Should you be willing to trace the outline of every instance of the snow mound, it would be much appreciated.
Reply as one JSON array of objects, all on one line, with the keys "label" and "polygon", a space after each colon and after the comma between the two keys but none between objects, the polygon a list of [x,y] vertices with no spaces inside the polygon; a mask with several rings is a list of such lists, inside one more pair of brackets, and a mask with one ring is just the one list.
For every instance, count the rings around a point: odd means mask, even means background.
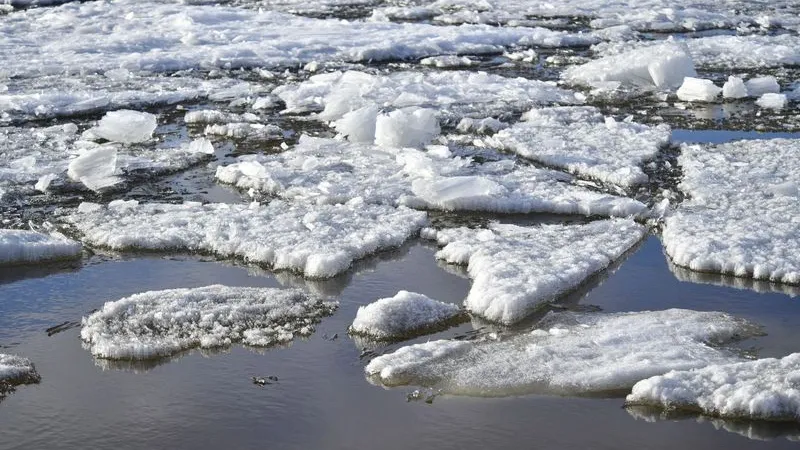
[{"label": "snow mound", "polygon": [[535,160],[547,165],[564,169],[574,174],[627,188],[647,182],[648,178],[641,168],[642,164],[655,158],[663,146],[670,142],[671,130],[666,124],[652,127],[627,121],[617,121],[610,117],[603,117],[596,107],[558,107],[531,110],[523,116],[525,120],[495,134],[489,142],[527,158]]},{"label": "snow mound", "polygon": [[371,380],[390,386],[412,384],[434,387],[450,394],[480,396],[503,396],[530,393],[546,393],[562,395],[582,395],[628,389],[640,380],[672,370],[683,370],[738,361],[738,357],[727,351],[713,347],[709,343],[722,344],[751,335],[757,329],[753,325],[724,313],[671,309],[663,311],[622,313],[549,313],[534,331],[503,339],[478,342],[443,340],[408,346],[372,360],[365,369]]},{"label": "snow mound", "polygon": [[520,321],[544,303],[553,301],[577,287],[592,275],[608,267],[642,239],[647,229],[630,219],[614,219],[592,222],[581,225],[543,225],[534,227],[494,224],[488,229],[455,228],[438,231],[429,230],[424,234],[444,247],[436,253],[436,258],[452,264],[466,265],[473,284],[464,304],[468,310],[489,320],[509,324]]},{"label": "snow mound", "polygon": [[211,348],[227,346],[235,342],[256,346],[267,346],[289,342],[297,335],[304,336],[310,335],[321,318],[332,314],[339,303],[328,302],[306,295],[302,291],[271,288],[251,288],[214,285],[206,287],[145,292],[107,303],[98,311],[82,319],[81,338],[93,355],[100,358],[134,360],[149,359],[168,356],[194,347]]},{"label": "snow mound", "polygon": [[800,216],[798,201],[798,187],[800,183],[800,163],[796,157],[800,149],[800,140],[773,139],[769,140],[739,141],[715,146],[684,146],[678,161],[683,170],[684,177],[679,187],[690,197],[671,215],[665,219],[662,237],[666,251],[676,264],[698,271],[719,273],[800,285],[800,244],[796,238],[800,232],[796,218]]},{"label": "snow mound", "polygon": [[356,334],[361,334],[380,339],[394,339],[412,336],[444,325],[461,315],[461,309],[455,305],[434,300],[424,295],[406,291],[400,291],[393,297],[380,299],[368,305],[359,307],[356,317],[349,330]]},{"label": "snow mound", "polygon": [[84,235],[83,241],[117,250],[130,249],[194,251],[213,253],[221,257],[240,257],[250,262],[268,264],[276,270],[293,270],[313,278],[331,277],[348,269],[354,260],[400,245],[419,231],[426,221],[426,214],[408,209],[366,204],[356,199],[345,204],[335,205],[290,204],[276,200],[267,205],[251,204],[139,204],[135,201],[114,201],[105,206],[81,208],[65,219]]},{"label": "snow mound", "polygon": [[567,214],[626,216],[646,214],[646,206],[635,200],[592,191],[569,183],[571,177],[562,173],[519,164],[509,160],[478,164],[470,158],[452,157],[449,152],[437,153],[434,145],[423,151],[409,148],[397,149],[302,136],[297,146],[281,154],[242,156],[237,163],[217,168],[216,178],[222,182],[291,200],[311,201],[320,204],[343,203],[358,197],[369,203],[373,203],[455,211],[487,211],[512,213],[549,212]]},{"label": "snow mound", "polygon": [[795,353],[780,359],[771,358],[725,364],[715,364],[693,370],[675,370],[665,374],[640,381],[634,385],[631,393],[627,398],[627,403],[634,405],[652,405],[672,409],[685,409],[723,418],[776,420],[783,421],[800,421],[800,353]]},{"label": "snow mound", "polygon": [[0,265],[35,263],[53,260],[79,258],[83,249],[80,243],[73,241],[58,233],[46,234],[25,230],[0,229]]},{"label": "snow mound", "polygon": [[148,113],[129,110],[119,110],[106,113],[99,122],[97,127],[91,130],[93,134],[106,140],[111,141],[129,144],[143,142],[149,140],[157,126],[157,120],[155,115]]},{"label": "snow mound", "polygon": [[38,383],[41,379],[33,364],[30,360],[14,355],[0,353],[0,399],[6,394],[13,391],[15,386],[23,384],[29,384]]}]

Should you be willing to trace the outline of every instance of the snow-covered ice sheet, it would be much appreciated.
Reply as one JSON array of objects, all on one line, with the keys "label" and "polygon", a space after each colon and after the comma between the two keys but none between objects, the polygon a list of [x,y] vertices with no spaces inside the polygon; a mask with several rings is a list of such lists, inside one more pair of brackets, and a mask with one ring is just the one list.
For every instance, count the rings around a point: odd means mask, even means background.
[{"label": "snow-covered ice sheet", "polygon": [[380,108],[401,108],[413,106],[437,109],[442,119],[459,119],[466,116],[482,118],[512,111],[523,111],[535,106],[558,104],[581,104],[574,92],[559,88],[554,83],[520,78],[511,78],[480,72],[450,71],[420,72],[400,72],[376,75],[355,71],[346,71],[316,75],[299,84],[278,87],[272,92],[286,103],[286,112],[297,113],[320,110],[316,117],[324,121],[337,121],[349,113],[367,107],[375,107],[374,116]]},{"label": "snow-covered ice sheet", "polygon": [[795,353],[782,358],[770,358],[726,364],[715,364],[693,370],[676,370],[640,381],[634,385],[631,393],[627,398],[627,403],[637,405],[651,405],[674,409],[683,409],[726,418],[775,420],[782,421],[800,421],[800,353]]},{"label": "snow-covered ice sheet", "polygon": [[82,319],[81,338],[94,356],[101,358],[135,360],[150,359],[167,356],[192,348],[218,348],[238,342],[253,346],[268,346],[290,342],[295,336],[309,336],[321,318],[332,314],[339,303],[323,301],[300,291],[269,288],[235,287],[214,285],[199,288],[150,291],[105,303],[101,309]]},{"label": "snow-covered ice sheet", "polygon": [[520,321],[544,303],[553,301],[577,287],[592,275],[608,267],[642,239],[647,229],[630,219],[613,219],[573,225],[546,225],[528,227],[493,223],[488,229],[457,228],[440,230],[426,229],[424,236],[435,240],[444,247],[436,253],[436,258],[454,264],[466,265],[473,284],[464,303],[468,310],[491,321],[509,324]]},{"label": "snow-covered ice sheet", "polygon": [[114,201],[106,206],[86,203],[65,219],[76,227],[87,243],[117,250],[132,249],[209,252],[222,257],[240,257],[250,262],[267,264],[276,270],[293,270],[310,277],[322,278],[331,277],[348,269],[353,261],[377,252],[398,246],[417,233],[427,220],[425,213],[403,208],[364,204],[359,198],[345,204],[327,205],[291,204],[276,200],[268,204],[205,204],[195,203],[173,204],[139,204],[135,201]]},{"label": "snow-covered ice sheet", "polygon": [[461,315],[461,309],[456,305],[435,300],[422,294],[400,290],[394,297],[383,298],[359,308],[355,318],[349,329],[351,333],[360,334],[379,339],[394,339],[408,337],[446,325]]},{"label": "snow-covered ice sheet", "polygon": [[655,158],[663,146],[669,143],[671,132],[667,125],[648,126],[626,121],[617,121],[610,117],[604,117],[596,107],[557,107],[553,108],[534,109],[523,115],[523,121],[497,133],[489,141],[503,148],[511,150],[520,155],[550,166],[561,168],[577,175],[628,188],[647,182],[648,178],[641,168],[642,164]]},{"label": "snow-covered ice sheet", "polygon": [[430,146],[427,151],[386,148],[335,140],[302,136],[297,146],[281,154],[244,156],[237,163],[217,168],[216,178],[222,182],[291,200],[311,201],[319,204],[342,203],[361,196],[366,202],[455,211],[485,211],[511,213],[550,212],[554,213],[615,216],[644,215],[647,207],[636,200],[593,191],[569,183],[572,177],[559,172],[541,169],[507,160],[478,164],[470,158],[452,157],[448,149],[440,146]]},{"label": "snow-covered ice sheet", "polygon": [[676,369],[689,369],[741,360],[731,352],[707,344],[722,344],[751,335],[757,329],[753,325],[724,313],[670,309],[664,311],[620,313],[550,313],[534,331],[496,340],[488,339],[482,342],[442,340],[408,346],[372,360],[365,369],[371,380],[390,386],[413,384],[434,387],[450,394],[481,396],[502,396],[529,393],[549,393],[563,395],[581,395],[628,389],[640,380]]},{"label": "snow-covered ice sheet", "polygon": [[0,353],[0,399],[7,393],[14,390],[14,386],[24,384],[38,383],[41,379],[33,364],[29,359],[13,355]]},{"label": "snow-covered ice sheet", "polygon": [[689,197],[665,220],[662,237],[666,252],[676,264],[698,271],[719,273],[800,285],[800,205],[798,201],[800,182],[800,140],[772,139],[765,140],[740,141],[714,146],[683,146],[678,162],[682,168],[684,177],[679,186]]},{"label": "snow-covered ice sheet", "polygon": [[80,257],[82,250],[81,244],[57,233],[49,234],[26,230],[0,229],[0,265],[37,263],[54,260],[73,259]]}]

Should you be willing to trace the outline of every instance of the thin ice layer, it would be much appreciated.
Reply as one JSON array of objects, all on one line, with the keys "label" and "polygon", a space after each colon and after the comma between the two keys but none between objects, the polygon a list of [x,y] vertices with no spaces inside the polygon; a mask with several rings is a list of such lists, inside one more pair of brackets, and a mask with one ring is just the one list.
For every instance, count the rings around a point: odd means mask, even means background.
[{"label": "thin ice layer", "polygon": [[403,290],[398,292],[394,297],[383,298],[367,305],[359,307],[357,314],[349,330],[353,333],[365,335],[380,339],[389,339],[406,337],[438,327],[452,321],[461,314],[461,309],[456,305],[438,301],[424,295]]},{"label": "thin ice layer", "polygon": [[771,358],[727,364],[716,364],[693,370],[675,370],[665,374],[640,381],[634,385],[631,393],[627,398],[627,403],[635,405],[652,405],[672,409],[683,409],[725,418],[800,421],[800,353],[795,353],[779,359]]},{"label": "thin ice layer", "polygon": [[488,229],[457,228],[438,231],[430,230],[425,234],[445,247],[436,253],[436,258],[454,264],[466,265],[473,284],[464,303],[468,310],[489,320],[506,324],[517,322],[545,303],[556,300],[564,294],[576,288],[593,274],[609,266],[642,239],[647,229],[630,219],[611,219],[576,225],[546,225],[528,227],[493,223]]},{"label": "thin ice layer", "polygon": [[800,160],[796,157],[800,151],[800,140],[773,139],[734,142],[715,146],[684,146],[678,161],[682,168],[684,177],[679,187],[690,197],[671,215],[665,219],[662,237],[667,253],[676,264],[698,271],[719,273],[792,284],[800,284],[800,243],[797,237],[800,233]]},{"label": "thin ice layer", "polygon": [[9,77],[30,77],[63,73],[65,69],[93,73],[121,68],[136,72],[143,71],[162,73],[191,69],[229,69],[257,67],[295,67],[309,62],[340,61],[354,62],[417,58],[446,54],[500,53],[509,46],[529,46],[545,43],[553,46],[590,44],[596,42],[592,37],[544,29],[517,28],[513,29],[476,25],[444,28],[426,24],[401,24],[312,19],[267,10],[257,11],[223,5],[194,5],[175,2],[123,0],[114,2],[76,2],[53,8],[32,9],[6,16],[0,25],[0,34],[14,44],[4,47],[4,72]]},{"label": "thin ice layer", "polygon": [[521,78],[511,78],[480,72],[448,71],[420,72],[400,72],[376,75],[355,71],[348,71],[315,75],[303,83],[279,87],[272,92],[279,96],[286,104],[287,112],[321,111],[317,116],[320,120],[331,121],[339,120],[349,112],[372,106],[379,108],[435,107],[443,119],[454,119],[466,116],[483,118],[512,110],[523,111],[537,105],[566,104],[581,104],[573,92],[556,87],[555,83]]},{"label": "thin ice layer", "polygon": [[149,359],[168,356],[192,348],[218,348],[237,342],[254,346],[268,346],[290,342],[296,335],[303,336],[310,335],[321,318],[332,314],[339,303],[326,302],[297,290],[268,288],[230,287],[219,285],[207,287],[144,292],[115,301],[105,303],[101,309],[82,319],[81,338],[94,356],[101,358],[133,360]]},{"label": "thin ice layer", "polygon": [[426,221],[426,213],[407,209],[365,204],[357,199],[345,204],[329,205],[290,204],[275,200],[268,205],[250,204],[139,204],[135,201],[115,201],[106,206],[84,203],[78,211],[66,218],[82,234],[85,242],[117,250],[134,249],[208,252],[223,257],[239,257],[251,262],[267,264],[278,270],[291,270],[303,273],[307,277],[331,277],[348,269],[353,261],[383,250],[398,246],[417,233]]},{"label": "thin ice layer", "polygon": [[80,257],[82,250],[81,244],[69,239],[58,233],[47,234],[26,230],[0,229],[0,265],[35,263],[54,260],[67,259],[72,259]]},{"label": "thin ice layer", "polygon": [[0,353],[0,399],[5,394],[14,390],[14,386],[24,384],[38,383],[41,378],[33,364],[29,359],[13,355]]},{"label": "thin ice layer", "polygon": [[302,136],[297,146],[281,154],[244,156],[237,163],[217,168],[216,178],[222,182],[291,200],[311,201],[320,204],[343,203],[357,197],[363,198],[365,202],[455,211],[486,211],[510,213],[549,212],[567,214],[624,216],[645,214],[647,208],[638,201],[593,191],[571,184],[571,177],[562,173],[520,164],[510,160],[480,163],[469,158],[453,157],[446,148],[432,146],[427,151],[389,148]]},{"label": "thin ice layer", "polygon": [[652,127],[627,121],[617,121],[610,117],[604,117],[596,107],[559,107],[557,108],[533,109],[523,116],[524,121],[516,124],[496,134],[491,141],[520,155],[554,167],[562,168],[576,175],[595,179],[627,188],[647,182],[648,178],[641,168],[642,164],[655,158],[662,147],[669,142],[671,132],[669,126],[661,125]]},{"label": "thin ice layer", "polygon": [[628,389],[640,380],[676,369],[683,370],[741,360],[730,352],[713,347],[707,343],[722,344],[751,335],[756,329],[753,325],[724,313],[670,309],[664,311],[620,313],[550,313],[535,331],[504,339],[479,342],[442,340],[404,347],[392,353],[375,358],[365,367],[370,379],[391,386],[412,384],[434,387],[451,394],[479,396],[502,396],[529,393],[549,393],[563,395],[581,395]]}]

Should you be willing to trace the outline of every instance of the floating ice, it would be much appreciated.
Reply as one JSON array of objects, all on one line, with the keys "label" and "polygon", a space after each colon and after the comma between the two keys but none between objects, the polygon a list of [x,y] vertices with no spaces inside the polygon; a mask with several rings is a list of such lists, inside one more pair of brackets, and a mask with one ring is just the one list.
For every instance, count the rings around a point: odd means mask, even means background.
[{"label": "floating ice", "polygon": [[494,224],[488,229],[459,228],[425,232],[427,236],[445,246],[436,253],[436,257],[449,263],[466,265],[473,283],[465,304],[469,311],[492,321],[510,324],[521,320],[543,304],[554,300],[576,288],[592,275],[608,267],[643,238],[646,228],[629,219],[612,219],[577,225],[543,225],[534,227]]},{"label": "floating ice", "polygon": [[359,307],[356,317],[349,330],[353,333],[361,334],[380,339],[394,339],[407,337],[439,327],[452,321],[461,314],[460,308],[455,305],[434,300],[424,295],[406,291],[400,291],[393,297],[380,299],[368,305]]},{"label": "floating ice", "polygon": [[788,105],[788,100],[787,95],[783,94],[771,93],[765,93],[755,101],[759,107],[764,108],[779,110],[784,108]]},{"label": "floating ice", "polygon": [[748,96],[749,95],[747,87],[744,83],[742,79],[734,76],[729,76],[728,81],[724,83],[722,93],[724,98],[740,99]]},{"label": "floating ice", "polygon": [[751,79],[745,82],[749,96],[754,97],[759,97],[770,92],[776,94],[780,92],[780,87],[775,77],[771,76],[764,76]]},{"label": "floating ice", "polygon": [[666,217],[662,236],[666,251],[676,264],[693,270],[742,276],[800,285],[800,248],[797,237],[800,232],[797,219],[800,215],[797,186],[800,186],[800,162],[796,157],[800,149],[800,140],[773,139],[769,140],[739,141],[715,146],[684,146],[678,161],[682,167],[684,178],[679,187],[690,197],[671,216]]},{"label": "floating ice", "polygon": [[411,384],[435,387],[450,394],[482,396],[502,396],[536,392],[569,395],[600,393],[628,389],[640,380],[676,369],[689,369],[740,360],[732,353],[712,347],[707,343],[722,344],[751,335],[756,330],[753,325],[724,313],[671,309],[663,311],[622,313],[549,313],[535,331],[505,339],[476,342],[443,340],[408,346],[372,360],[365,369],[371,379],[390,386]]},{"label": "floating ice", "polygon": [[717,86],[710,80],[690,77],[686,77],[676,93],[680,100],[685,101],[713,102],[723,90]]},{"label": "floating ice", "polygon": [[14,355],[0,353],[0,398],[2,398],[5,394],[14,390],[15,385],[38,383],[41,379],[33,364],[30,360]]},{"label": "floating ice", "polygon": [[411,149],[395,149],[303,136],[297,146],[281,154],[242,156],[237,163],[217,168],[216,178],[222,182],[291,200],[312,201],[319,204],[342,203],[357,197],[363,198],[365,202],[435,209],[504,212],[511,213],[549,212],[568,214],[627,216],[645,214],[646,206],[632,199],[596,192],[571,184],[571,177],[562,173],[519,164],[509,160],[477,164],[472,159],[437,154],[432,147],[427,152]]},{"label": "floating ice", "polygon": [[669,127],[665,125],[652,127],[627,121],[617,121],[609,117],[603,117],[596,107],[557,107],[531,110],[523,116],[523,121],[494,135],[490,142],[523,156],[550,166],[562,168],[572,173],[628,188],[645,182],[649,179],[640,167],[643,163],[655,158],[663,146],[669,142],[671,133]]},{"label": "floating ice", "polygon": [[476,64],[476,62],[469,58],[464,56],[448,55],[441,56],[438,56],[425,58],[420,61],[420,64],[427,66],[432,66],[440,68],[468,67]]},{"label": "floating ice", "polygon": [[97,127],[90,130],[93,134],[106,140],[123,143],[134,143],[143,142],[150,139],[157,126],[156,116],[150,113],[127,110],[119,110],[106,113],[99,122]]},{"label": "floating ice", "polygon": [[291,270],[301,272],[306,276],[320,278],[331,277],[348,269],[354,260],[400,245],[419,231],[426,221],[426,214],[408,209],[364,204],[357,199],[341,205],[318,205],[290,204],[276,200],[267,205],[251,204],[139,204],[135,202],[112,202],[103,208],[82,208],[65,219],[83,233],[85,242],[117,250],[134,249],[210,252],[222,257],[240,257],[251,262],[269,264],[276,270]]},{"label": "floating ice", "polygon": [[99,191],[114,185],[122,181],[120,177],[116,176],[117,170],[117,149],[112,146],[101,146],[84,151],[81,155],[70,162],[67,173],[70,179],[83,183],[88,188],[95,191]]},{"label": "floating ice", "polygon": [[67,168],[70,149],[78,137],[78,127],[73,124],[67,124],[40,128],[26,127],[14,127],[0,128],[0,186],[17,186],[37,182],[43,178],[64,172]]},{"label": "floating ice", "polygon": [[25,230],[0,229],[0,265],[36,263],[44,261],[79,258],[83,247],[77,242],[73,241],[58,233],[46,234]]},{"label": "floating ice", "polygon": [[227,137],[237,139],[259,139],[263,140],[278,139],[283,137],[283,131],[280,127],[270,124],[264,124],[241,122],[235,122],[223,124],[213,124],[206,126],[203,134]]},{"label": "floating ice", "polygon": [[94,356],[102,358],[133,360],[149,359],[167,356],[195,347],[212,348],[227,346],[235,342],[256,346],[267,346],[289,342],[297,335],[303,336],[310,335],[321,318],[332,314],[338,304],[309,296],[299,290],[267,288],[230,287],[214,285],[200,288],[150,291],[107,303],[98,311],[82,319],[81,338]]},{"label": "floating ice", "polygon": [[634,385],[631,393],[627,398],[627,403],[637,405],[654,405],[672,409],[686,409],[720,417],[790,421],[800,421],[800,353],[795,353],[780,359],[771,358],[725,364],[716,364],[694,370],[678,369],[665,374],[640,381]]},{"label": "floating ice", "polygon": [[474,119],[472,118],[466,117],[460,120],[456,128],[459,131],[464,133],[471,132],[476,132],[481,134],[494,133],[500,130],[507,128],[508,124],[497,119],[493,118]]},{"label": "floating ice", "polygon": [[430,142],[441,132],[435,110],[414,107],[410,107],[393,111],[387,114],[378,115],[375,122],[375,144],[386,147],[422,147]]}]

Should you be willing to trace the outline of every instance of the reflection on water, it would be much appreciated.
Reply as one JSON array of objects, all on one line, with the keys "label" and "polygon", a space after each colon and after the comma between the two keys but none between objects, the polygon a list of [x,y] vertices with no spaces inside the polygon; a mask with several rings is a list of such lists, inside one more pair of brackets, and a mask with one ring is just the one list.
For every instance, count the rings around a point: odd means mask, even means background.
[{"label": "reflection on water", "polygon": [[74,272],[78,270],[83,266],[81,260],[71,260],[65,261],[46,263],[34,265],[4,266],[0,266],[0,285],[27,279],[43,278],[54,274]]},{"label": "reflection on water", "polygon": [[668,267],[678,280],[686,282],[728,287],[743,290],[750,290],[759,293],[778,293],[787,295],[793,297],[800,295],[800,286],[791,285],[771,282],[767,280],[755,280],[751,278],[745,278],[719,274],[694,271],[677,265],[667,258]]}]

